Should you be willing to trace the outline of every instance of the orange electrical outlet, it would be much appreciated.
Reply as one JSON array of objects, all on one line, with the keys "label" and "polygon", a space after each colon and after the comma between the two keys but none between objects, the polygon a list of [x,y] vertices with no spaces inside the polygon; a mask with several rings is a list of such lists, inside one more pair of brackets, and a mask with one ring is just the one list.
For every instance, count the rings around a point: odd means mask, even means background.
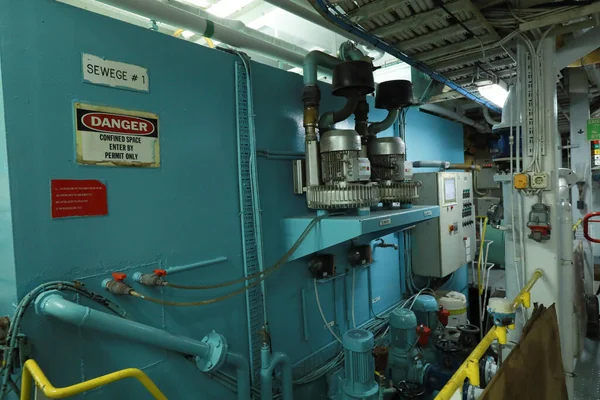
[{"label": "orange electrical outlet", "polygon": [[514,182],[514,187],[517,189],[526,189],[529,185],[529,179],[528,175],[524,174],[516,174],[514,177],[513,184]]}]

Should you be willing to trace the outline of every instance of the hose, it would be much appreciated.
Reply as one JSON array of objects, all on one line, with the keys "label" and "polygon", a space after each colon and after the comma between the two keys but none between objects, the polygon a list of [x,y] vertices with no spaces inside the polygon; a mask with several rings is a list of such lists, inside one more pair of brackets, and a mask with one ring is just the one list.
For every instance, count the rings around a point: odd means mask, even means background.
[{"label": "hose", "polygon": [[294,244],[274,265],[264,270],[236,280],[219,284],[194,286],[176,285],[167,283],[167,286],[176,288],[187,289],[206,289],[224,287],[250,280],[263,275],[261,278],[231,293],[216,298],[192,302],[178,302],[159,299],[143,295],[135,291],[131,291],[130,295],[140,299],[158,304],[173,306],[179,306],[184,307],[206,305],[222,301],[231,298],[248,290],[258,285],[279,268],[292,256],[318,222],[325,218],[331,216],[340,215],[343,213],[335,213],[331,214],[326,214],[315,217],[308,225]]},{"label": "hose", "polygon": [[313,280],[313,284],[315,293],[315,297],[318,308],[319,311],[322,319],[325,325],[333,337],[341,344],[343,344],[343,343],[339,336],[334,332],[326,318],[323,311],[320,300],[318,292],[317,284],[317,280],[315,277]]},{"label": "hose", "polygon": [[0,390],[0,399],[4,399],[8,393],[8,387],[10,383],[13,364],[16,358],[13,356],[15,348],[18,347],[18,335],[21,323],[25,313],[30,305],[41,293],[52,290],[64,290],[73,292],[88,298],[99,303],[121,317],[125,317],[125,313],[118,313],[119,306],[107,299],[84,288],[83,284],[77,282],[63,281],[52,281],[38,286],[25,295],[18,304],[6,339],[6,347],[3,353],[2,363],[0,365],[0,374],[2,377],[2,384]]}]

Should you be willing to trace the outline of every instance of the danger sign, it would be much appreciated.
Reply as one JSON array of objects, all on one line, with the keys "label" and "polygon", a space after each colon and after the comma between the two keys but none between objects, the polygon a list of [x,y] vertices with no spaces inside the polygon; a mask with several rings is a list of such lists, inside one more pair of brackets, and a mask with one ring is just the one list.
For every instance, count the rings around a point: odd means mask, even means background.
[{"label": "danger sign", "polygon": [[76,125],[77,159],[78,163],[108,166],[119,166],[160,167],[158,116],[150,113],[98,106],[80,103],[75,104]]}]

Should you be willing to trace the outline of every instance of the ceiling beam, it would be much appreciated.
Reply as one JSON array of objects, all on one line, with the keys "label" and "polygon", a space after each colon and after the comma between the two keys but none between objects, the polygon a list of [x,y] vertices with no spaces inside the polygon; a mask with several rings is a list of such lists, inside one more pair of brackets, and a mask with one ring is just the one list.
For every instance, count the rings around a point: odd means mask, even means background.
[{"label": "ceiling beam", "polygon": [[[481,63],[481,68],[488,70],[496,68],[506,67],[515,64],[511,58],[507,57],[499,60],[493,61],[489,63]],[[444,73],[444,76],[449,79],[453,79],[467,75],[472,75],[478,66],[474,65],[472,66]],[[495,73],[494,70],[490,72]]]},{"label": "ceiling beam", "polygon": [[571,10],[559,13],[548,15],[519,25],[519,30],[523,32],[541,28],[551,25],[566,23],[572,20],[600,12],[600,2],[595,2],[585,6],[581,6]]},{"label": "ceiling beam", "polygon": [[[376,0],[364,5],[359,7],[349,12],[348,15],[359,20],[375,16],[375,15],[389,10],[395,7],[398,7],[402,4],[396,0]],[[405,4],[409,4],[407,1]]]},{"label": "ceiling beam", "polygon": [[489,22],[481,13],[477,7],[475,7],[473,3],[469,0],[466,5],[468,9],[473,15],[488,32],[493,35],[495,40],[500,40],[500,35],[496,31],[494,27]]},{"label": "ceiling beam", "polygon": [[596,27],[589,30],[583,34],[577,37],[572,39],[559,49],[556,50],[555,63],[557,72],[559,71],[593,51],[600,47],[600,27]]},{"label": "ceiling beam", "polygon": [[[449,18],[450,16],[442,8],[434,8],[434,9],[410,16],[381,27],[371,30],[370,33],[383,37],[395,35],[405,31],[424,26],[433,19]],[[446,3],[445,6],[451,13],[463,11],[468,0],[456,0],[452,2]],[[359,9],[361,10],[367,7],[371,4],[378,4],[381,2],[375,2]],[[392,2],[392,6],[398,6],[398,2]],[[369,14],[370,17],[374,15]]]},{"label": "ceiling beam", "polygon": [[[401,50],[405,51],[411,49],[436,42],[442,40],[446,37],[454,36],[458,34],[466,32],[465,28],[461,25],[457,24],[442,29],[431,31],[430,33],[396,43],[395,46]],[[480,28],[481,26],[480,21],[473,19],[462,23],[470,30]]]},{"label": "ceiling beam", "polygon": [[[483,57],[481,51],[471,51],[470,54],[455,57],[451,59],[439,62],[434,62],[429,64],[430,67],[436,70],[443,70],[457,66],[478,61]],[[494,49],[486,50],[486,57],[495,57],[506,54],[502,48],[498,48]]]},{"label": "ceiling beam", "polygon": [[[451,44],[451,45],[441,47],[428,52],[415,54],[413,58],[419,61],[433,60],[453,53],[478,47],[481,47],[481,44],[485,45],[496,41],[496,35],[490,33],[471,39]],[[479,58],[484,58],[481,50],[479,53]]]},{"label": "ceiling beam", "polygon": [[[496,74],[498,78],[502,79],[503,80],[511,77],[517,74],[515,70],[510,70],[508,71],[503,71]],[[459,79],[461,80],[455,80],[455,84],[456,83],[462,86],[469,85],[471,84],[473,80],[472,77],[468,77],[470,78]]]}]

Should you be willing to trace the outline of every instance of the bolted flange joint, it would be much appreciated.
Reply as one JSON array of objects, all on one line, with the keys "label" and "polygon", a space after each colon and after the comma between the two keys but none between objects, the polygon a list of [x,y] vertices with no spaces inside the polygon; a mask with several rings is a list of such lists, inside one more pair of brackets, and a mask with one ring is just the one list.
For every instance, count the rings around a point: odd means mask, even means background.
[{"label": "bolted flange joint", "polygon": [[202,342],[207,344],[210,348],[205,357],[196,357],[196,363],[199,369],[204,372],[208,372],[219,369],[224,363],[226,359],[228,350],[228,345],[225,337],[214,331],[203,337]]}]

